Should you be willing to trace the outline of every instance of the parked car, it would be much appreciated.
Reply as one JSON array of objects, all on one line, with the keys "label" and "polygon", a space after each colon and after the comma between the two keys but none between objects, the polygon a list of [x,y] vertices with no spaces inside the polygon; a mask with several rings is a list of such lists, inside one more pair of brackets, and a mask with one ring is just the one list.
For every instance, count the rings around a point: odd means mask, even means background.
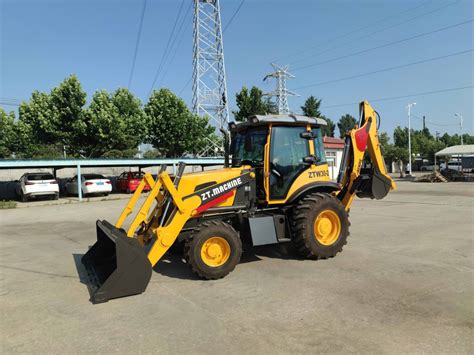
[{"label": "parked car", "polygon": [[26,202],[30,199],[36,197],[45,196],[57,200],[59,196],[59,186],[57,181],[52,174],[48,173],[25,173],[17,182],[15,193],[21,200],[22,202]]},{"label": "parked car", "polygon": [[[425,171],[434,171],[435,167],[435,164],[430,162],[431,163],[427,163],[423,164],[420,168],[420,171],[424,172]],[[438,163],[436,166],[437,170],[439,167]]]},{"label": "parked car", "polygon": [[[104,194],[105,196],[109,195],[112,190],[112,184],[110,180],[99,174],[81,174],[81,189],[83,195],[92,194]],[[67,181],[66,186],[66,190],[68,194],[74,195],[78,195],[78,177],[77,175]]]},{"label": "parked car", "polygon": [[[144,172],[123,172],[116,181],[116,189],[120,191],[124,191],[128,193],[134,192],[138,187],[144,175]],[[144,191],[149,191],[151,188],[147,183],[144,188]]]},{"label": "parked car", "polygon": [[[448,161],[448,169],[452,170],[461,171],[462,171],[462,165],[461,161]],[[442,168],[440,169],[446,169],[446,163],[444,162],[445,163],[441,163],[440,167]]]}]

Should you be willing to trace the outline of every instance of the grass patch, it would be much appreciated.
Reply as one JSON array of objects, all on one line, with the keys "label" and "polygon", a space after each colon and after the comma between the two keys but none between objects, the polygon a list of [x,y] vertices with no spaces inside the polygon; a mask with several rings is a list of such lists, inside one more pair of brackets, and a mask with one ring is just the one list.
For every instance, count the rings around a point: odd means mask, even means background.
[{"label": "grass patch", "polygon": [[15,201],[9,201],[1,200],[0,203],[0,209],[11,209],[16,208],[17,204]]}]

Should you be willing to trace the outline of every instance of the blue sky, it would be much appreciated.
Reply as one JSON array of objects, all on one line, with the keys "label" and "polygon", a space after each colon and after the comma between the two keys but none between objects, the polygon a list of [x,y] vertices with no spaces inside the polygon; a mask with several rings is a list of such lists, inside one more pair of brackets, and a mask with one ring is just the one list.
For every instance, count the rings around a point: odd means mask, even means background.
[{"label": "blue sky", "polygon": [[[346,113],[357,116],[357,104],[341,106],[367,99],[388,98],[473,85],[473,51],[462,54],[457,53],[473,49],[473,26],[471,22],[417,38],[327,63],[302,69],[300,68],[472,20],[473,6],[471,0],[362,0],[358,1],[342,0],[246,0],[224,35],[225,60],[231,109],[235,108],[235,93],[245,86],[259,85],[265,92],[273,90],[275,82],[262,82],[263,77],[271,71],[270,61],[290,65],[290,70],[297,78],[288,81],[288,87],[302,96],[289,98],[290,107],[295,113],[310,94],[323,98],[322,113],[335,120]],[[28,98],[32,90],[48,91],[73,72],[78,76],[90,99],[93,92],[100,89],[114,90],[119,87],[127,86],[131,70],[143,0],[0,0],[0,98],[23,100]],[[391,132],[398,125],[407,125],[406,103],[418,102],[412,113],[419,117],[426,115],[430,131],[459,133],[454,112],[464,115],[464,131],[473,134],[473,88],[461,90],[383,101],[374,101],[373,105],[382,117],[382,130]],[[182,0],[148,0],[143,25],[131,90],[145,102]],[[156,87],[165,86],[182,95],[189,106],[191,101],[191,85],[185,86],[192,73],[192,20],[190,11],[171,53],[177,53],[166,65]],[[346,80],[309,87],[305,86],[331,81],[452,54],[454,56]],[[221,0],[222,23],[225,27],[242,0]],[[421,129],[421,120],[414,117],[413,128]],[[183,16],[191,0],[185,0]],[[2,106],[10,111],[16,107]]]}]

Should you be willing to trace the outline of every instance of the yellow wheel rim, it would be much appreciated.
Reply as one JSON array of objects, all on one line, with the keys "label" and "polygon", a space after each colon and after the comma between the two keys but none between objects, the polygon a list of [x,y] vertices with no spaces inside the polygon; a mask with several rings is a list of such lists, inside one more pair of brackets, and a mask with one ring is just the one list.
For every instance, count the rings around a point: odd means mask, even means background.
[{"label": "yellow wheel rim", "polygon": [[334,244],[338,240],[341,230],[341,222],[337,213],[332,210],[324,210],[316,217],[314,224],[314,235],[316,239],[320,244],[328,246]]},{"label": "yellow wheel rim", "polygon": [[229,243],[224,238],[215,236],[210,238],[206,240],[201,249],[201,258],[206,265],[212,267],[217,267],[221,266],[226,263],[230,256],[231,250]]}]

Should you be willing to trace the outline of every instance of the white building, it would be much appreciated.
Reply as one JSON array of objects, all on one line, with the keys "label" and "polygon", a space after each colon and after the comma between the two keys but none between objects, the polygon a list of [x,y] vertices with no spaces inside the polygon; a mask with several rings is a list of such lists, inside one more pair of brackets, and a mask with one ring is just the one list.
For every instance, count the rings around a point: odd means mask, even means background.
[{"label": "white building", "polygon": [[326,159],[328,163],[329,174],[331,179],[336,180],[339,172],[340,167],[345,143],[343,139],[332,137],[328,137],[323,137],[323,142],[325,151]]}]

